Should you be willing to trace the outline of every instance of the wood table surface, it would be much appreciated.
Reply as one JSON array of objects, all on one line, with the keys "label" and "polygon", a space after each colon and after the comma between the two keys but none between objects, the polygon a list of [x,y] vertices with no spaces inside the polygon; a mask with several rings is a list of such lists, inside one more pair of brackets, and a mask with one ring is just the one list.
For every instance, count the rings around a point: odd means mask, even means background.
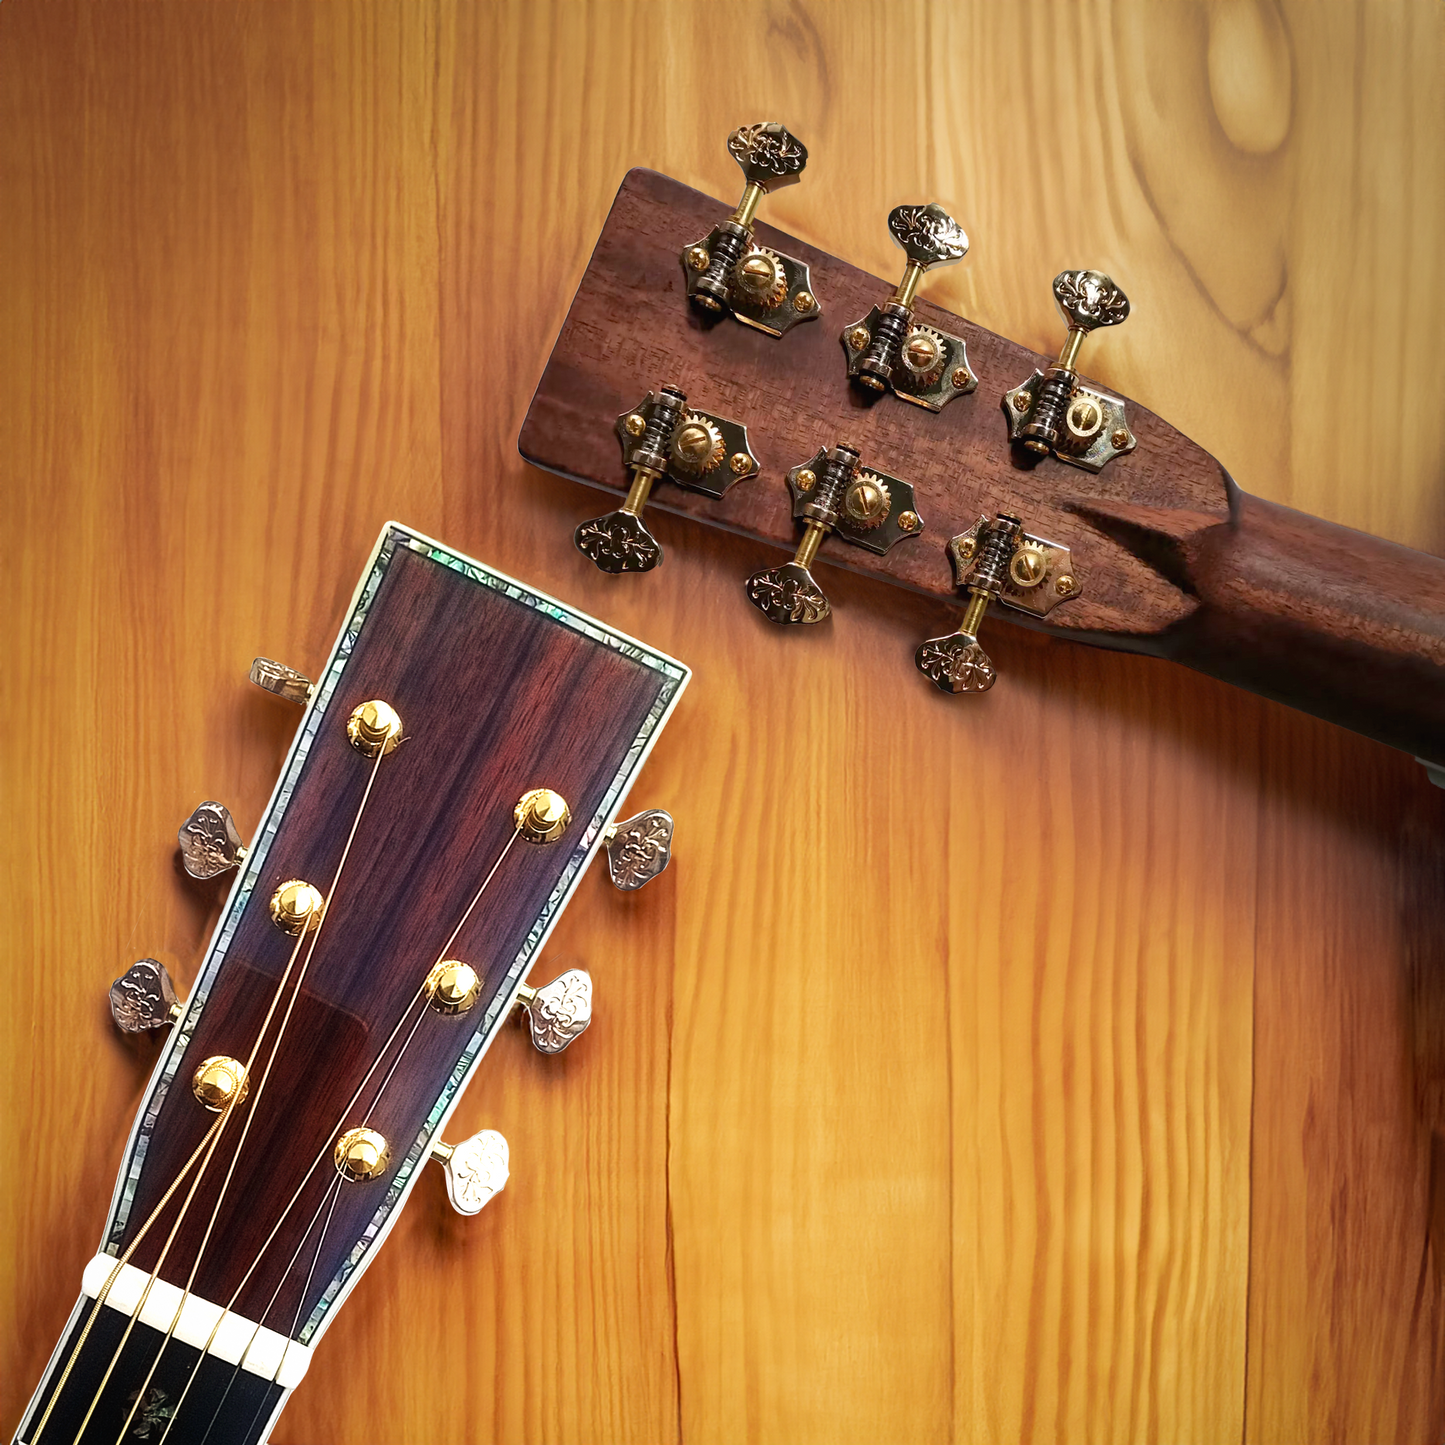
[{"label": "wood table surface", "polygon": [[105,989],[135,956],[157,955],[188,985],[223,895],[178,873],[174,829],[199,799],[220,798],[252,829],[298,717],[245,682],[254,654],[317,668],[381,522],[398,517],[684,658],[697,676],[633,798],[677,815],[675,866],[638,896],[587,880],[548,949],[593,971],[600,1011],[587,1038],[560,1060],[534,1055],[518,1032],[493,1048],[455,1123],[510,1137],[513,1183],[477,1220],[451,1214],[438,1176],[424,1186],[325,1340],[274,1442],[1438,1441],[1445,1430],[1445,796],[1408,757],[1178,668],[994,627],[1001,683],[984,699],[945,699],[911,670],[912,647],[953,619],[890,588],[828,570],[834,624],[806,637],[767,626],[742,596],[757,547],[658,515],[667,564],[646,578],[603,577],[570,545],[601,496],[523,465],[514,439],[590,248],[626,168],[646,164],[734,203],[741,180],[722,143],[735,124],[780,118],[810,147],[804,181],[764,202],[767,220],[875,272],[899,269],[883,218],[900,200],[941,200],[974,239],[966,263],[927,279],[923,294],[1031,347],[1058,344],[1049,279],[1067,264],[1109,270],[1134,302],[1128,324],[1094,343],[1089,369],[1208,447],[1249,491],[1426,550],[1444,552],[1445,10],[1436,0],[1080,0],[1076,3],[265,4],[6,0],[0,7],[0,479],[9,526],[0,810],[0,1158],[0,1428],[13,1429],[75,1297],[153,1055],[113,1034]]}]

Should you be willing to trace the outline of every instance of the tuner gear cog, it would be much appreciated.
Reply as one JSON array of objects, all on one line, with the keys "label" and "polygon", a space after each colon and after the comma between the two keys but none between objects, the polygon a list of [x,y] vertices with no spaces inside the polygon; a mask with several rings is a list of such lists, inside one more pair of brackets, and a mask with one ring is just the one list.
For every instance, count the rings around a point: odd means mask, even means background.
[{"label": "tuner gear cog", "polygon": [[941,375],[948,360],[948,346],[940,332],[923,325],[915,325],[908,333],[899,349],[898,366],[903,373],[903,379],[913,387],[930,387]]},{"label": "tuner gear cog", "polygon": [[670,448],[670,461],[677,470],[691,477],[700,477],[714,470],[722,462],[725,452],[725,445],[719,429],[709,417],[689,411],[675,431]]},{"label": "tuner gear cog", "polygon": [[787,293],[787,274],[777,254],[764,248],[754,247],[741,257],[734,267],[731,278],[732,289],[742,300],[771,310],[780,305]]},{"label": "tuner gear cog", "polygon": [[892,504],[890,489],[880,477],[866,470],[860,470],[844,496],[844,512],[848,522],[855,530],[870,531],[875,529],[889,516]]}]

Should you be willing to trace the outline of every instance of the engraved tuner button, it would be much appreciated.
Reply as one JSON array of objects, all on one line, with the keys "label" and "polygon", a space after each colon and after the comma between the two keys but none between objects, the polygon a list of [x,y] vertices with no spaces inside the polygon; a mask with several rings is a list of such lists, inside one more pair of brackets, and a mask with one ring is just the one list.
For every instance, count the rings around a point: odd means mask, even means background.
[{"label": "engraved tuner button", "polygon": [[662,549],[640,518],[655,482],[662,479],[718,499],[734,484],[757,474],[758,464],[752,456],[745,425],[687,407],[687,396],[675,386],[664,386],[646,396],[638,406],[618,416],[615,428],[622,447],[624,465],[631,471],[631,486],[621,508],[579,525],[574,532],[574,545],[601,570],[614,574],[650,571],[662,562]]},{"label": "engraved tuner button", "polygon": [[670,861],[674,821],[669,813],[661,809],[649,809],[631,818],[609,825],[604,835],[604,846],[607,853],[609,876],[614,886],[623,891],[634,891],[644,886],[666,869]]},{"label": "engraved tuner button", "polygon": [[795,519],[804,520],[805,531],[792,562],[757,572],[746,583],[747,598],[770,620],[781,625],[820,623],[831,615],[831,605],[812,576],[810,568],[823,539],[835,530],[845,541],[882,555],[899,542],[921,534],[924,525],[918,512],[912,484],[884,473],[860,468],[860,452],[840,441],[831,452],[821,449],[808,461],[792,468],[787,475]]},{"label": "engraved tuner button", "polygon": [[889,232],[908,258],[904,274],[891,299],[843,329],[841,336],[849,377],[862,388],[876,392],[891,390],[899,397],[938,413],[946,403],[977,388],[977,378],[970,369],[964,339],[915,321],[914,302],[917,287],[926,268],[956,263],[967,253],[969,242],[961,227],[940,205],[934,204],[897,206],[888,217]]},{"label": "engraved tuner button", "polygon": [[968,604],[957,632],[924,641],[915,652],[915,665],[943,691],[955,694],[988,691],[997,679],[996,667],[978,642],[978,631],[991,600],[1041,618],[1057,605],[1078,596],[1081,590],[1073,573],[1070,548],[1026,533],[1018,519],[1001,513],[991,520],[982,515],[968,530],[952,538],[948,548],[958,586],[967,588]]},{"label": "engraved tuner button", "polygon": [[822,310],[811,287],[808,264],[757,244],[753,235],[754,217],[763,195],[798,181],[808,158],[806,148],[777,121],[739,128],[728,137],[727,148],[743,171],[746,186],[735,212],[703,238],[685,247],[681,256],[689,299],[698,310],[712,314],[730,313],[741,322],[777,338],[796,323],[817,318]]},{"label": "engraved tuner button", "polygon": [[541,988],[534,989],[523,984],[517,994],[517,1007],[525,1013],[533,1045],[541,1052],[552,1055],[562,1052],[583,1033],[592,1020],[592,987],[590,976],[582,969],[569,969]]},{"label": "engraved tuner button", "polygon": [[314,684],[301,672],[277,661],[263,657],[256,657],[251,667],[249,677],[252,683],[277,696],[304,707],[310,700],[315,690]]},{"label": "engraved tuner button", "polygon": [[505,1186],[509,1177],[509,1150],[505,1138],[495,1130],[483,1130],[459,1144],[452,1145],[439,1141],[432,1146],[430,1157],[442,1165],[449,1199],[456,1212],[469,1216],[479,1213]]},{"label": "engraved tuner button", "polygon": [[240,866],[247,854],[228,809],[214,800],[200,803],[179,830],[178,841],[184,868],[192,878],[207,880]]},{"label": "engraved tuner button", "polygon": [[1069,329],[1057,362],[1042,374],[1036,370],[1022,384],[1004,393],[1002,404],[1008,423],[1010,441],[1039,456],[1052,455],[1059,460],[1097,473],[1115,457],[1133,450],[1137,444],[1127,421],[1124,402],[1081,383],[1075,365],[1085,335],[1100,327],[1118,325],[1128,317],[1129,300],[1108,276],[1088,269],[1062,272],[1053,282],[1054,297]]},{"label": "engraved tuner button", "polygon": [[177,998],[170,976],[164,965],[155,959],[143,958],[135,963],[110,986],[109,1003],[114,1023],[124,1033],[141,1033],[167,1027],[179,1017],[184,1007]]}]

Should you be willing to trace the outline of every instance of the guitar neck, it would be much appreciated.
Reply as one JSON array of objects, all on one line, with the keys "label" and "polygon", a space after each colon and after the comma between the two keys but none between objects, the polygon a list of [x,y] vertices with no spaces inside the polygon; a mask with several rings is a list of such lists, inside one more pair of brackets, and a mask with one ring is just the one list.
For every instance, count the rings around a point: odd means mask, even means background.
[{"label": "guitar neck", "polygon": [[715,497],[663,483],[650,504],[791,551],[799,536],[783,475],[822,448],[846,440],[873,466],[913,483],[924,531],[880,556],[830,536],[819,560],[946,603],[960,602],[945,544],[984,514],[1012,513],[1028,531],[1069,547],[1079,592],[1041,619],[995,607],[998,618],[1093,644],[1167,658],[1437,762],[1445,760],[1445,562],[1245,495],[1208,453],[1135,401],[1125,402],[1136,446],[1095,474],[1050,458],[1025,466],[1009,445],[999,399],[1051,360],[921,300],[917,320],[964,338],[979,387],[934,415],[889,395],[870,402],[846,383],[840,329],[888,296],[892,284],[759,222],[756,242],[807,262],[824,316],[777,339],[731,321],[705,322],[686,304],[679,251],[726,215],[723,203],[653,172],[634,170],[625,178],[538,387],[518,440],[523,457],[541,468],[619,493],[629,489],[612,423],[663,382],[683,389],[692,405],[745,422],[762,474]]}]

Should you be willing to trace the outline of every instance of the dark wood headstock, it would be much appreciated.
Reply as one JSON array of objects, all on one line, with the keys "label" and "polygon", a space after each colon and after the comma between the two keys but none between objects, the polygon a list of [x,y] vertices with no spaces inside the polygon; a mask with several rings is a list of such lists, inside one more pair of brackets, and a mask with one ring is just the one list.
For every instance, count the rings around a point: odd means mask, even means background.
[{"label": "dark wood headstock", "polygon": [[[308,1347],[314,1345],[396,1219],[446,1122],[523,984],[526,973],[588,866],[689,677],[684,666],[393,523],[384,531],[228,901],[191,996],[159,1060],[124,1158],[89,1296],[113,1259],[188,1294]],[[66,1362],[75,1361],[39,1445],[115,1437],[136,1389],[160,1390],[161,1412],[187,1397],[167,1438],[176,1443],[261,1439],[307,1352],[288,1348],[286,1371],[234,1370],[224,1337],[205,1355],[184,1336],[168,1343],[142,1320],[124,1340],[126,1312],[82,1298],[21,1436],[34,1445],[37,1421]],[[192,1076],[203,1058],[246,1057],[261,1038],[249,1088],[205,1168],[186,1169],[217,1119],[192,1093]],[[274,924],[268,904],[279,883],[307,879],[329,896],[313,953]],[[392,704],[405,724],[402,744],[373,763],[348,740],[347,719],[357,705],[378,698]],[[480,975],[480,993],[467,1011],[444,1015],[417,992],[440,957],[462,959]],[[533,844],[520,837],[513,806],[536,787],[555,789],[569,804],[572,821],[556,841]],[[364,1125],[390,1142],[390,1161],[374,1178],[340,1181],[332,1150],[339,1133]],[[310,958],[304,973],[281,985],[293,957]],[[492,881],[467,917],[485,877]]]},{"label": "dark wood headstock", "polygon": [[1079,593],[1040,618],[996,608],[997,617],[1092,643],[1167,657],[1437,761],[1445,759],[1445,562],[1242,494],[1215,459],[1141,404],[1125,402],[1136,447],[1094,473],[1047,458],[1033,459],[1010,445],[1000,398],[1052,361],[920,299],[918,319],[964,338],[979,388],[934,414],[887,394],[871,399],[847,383],[840,329],[889,295],[892,284],[758,222],[756,240],[806,262],[824,314],[778,339],[688,306],[680,249],[727,214],[723,203],[650,171],[633,170],[624,180],[532,402],[518,442],[524,458],[541,467],[616,492],[628,490],[613,422],[653,387],[676,384],[695,406],[745,423],[762,473],[715,498],[660,482],[648,503],[791,551],[799,537],[783,476],[822,447],[846,441],[871,465],[913,483],[926,530],[880,556],[829,537],[821,560],[947,602],[960,602],[945,545],[984,514],[1015,514],[1028,531],[1069,547]]}]

